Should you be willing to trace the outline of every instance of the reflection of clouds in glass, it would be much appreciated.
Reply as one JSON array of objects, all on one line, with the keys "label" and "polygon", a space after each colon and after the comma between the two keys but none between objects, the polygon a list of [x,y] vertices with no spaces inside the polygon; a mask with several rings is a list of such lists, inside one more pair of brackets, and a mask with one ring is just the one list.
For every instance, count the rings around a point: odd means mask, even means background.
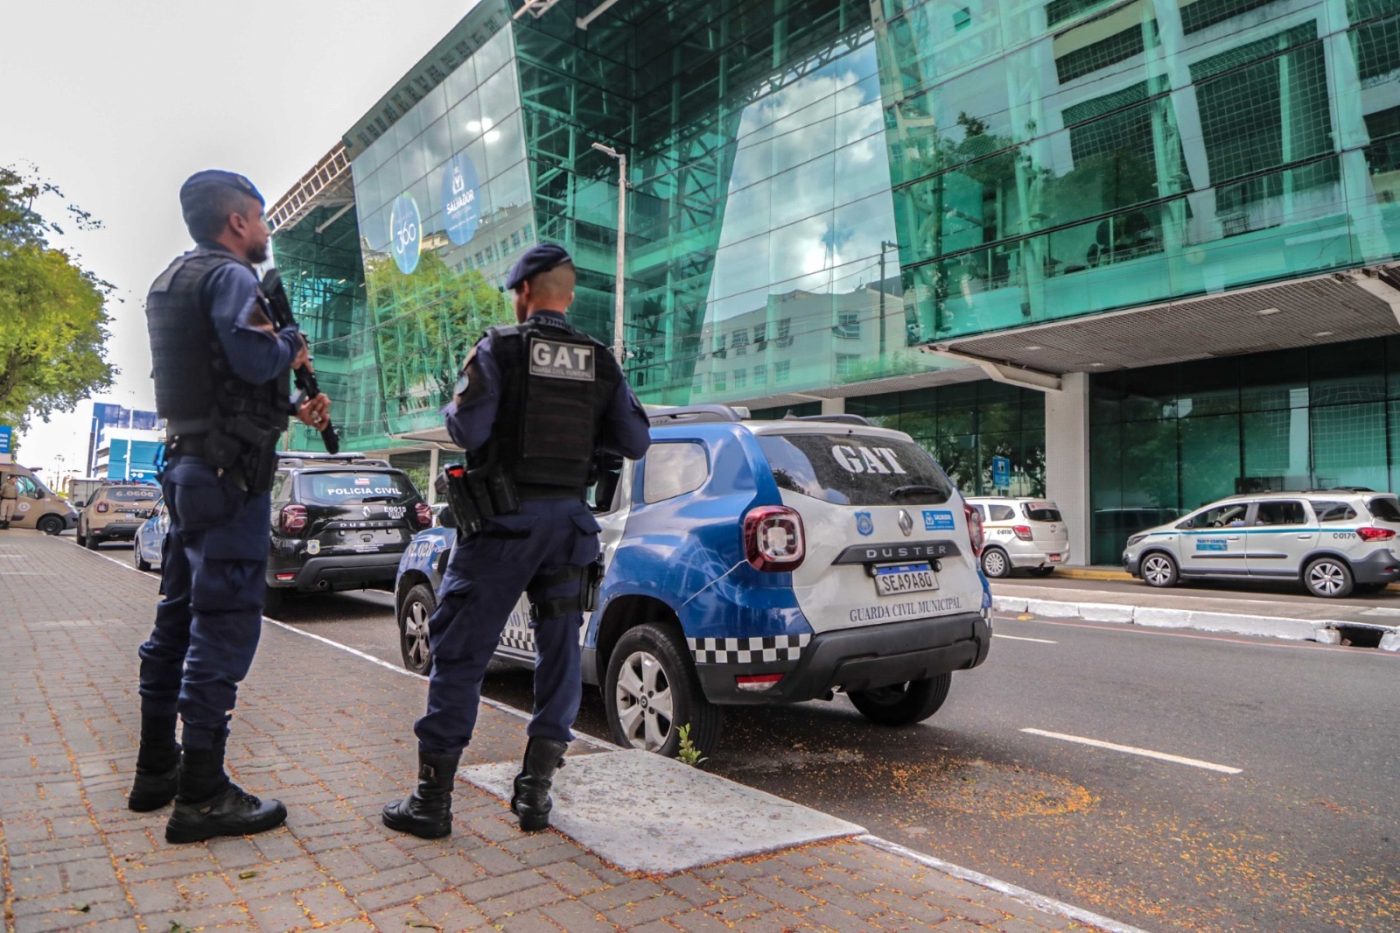
[{"label": "reflection of clouds in glass", "polygon": [[[719,321],[764,305],[768,295],[793,291],[844,292],[876,279],[881,241],[894,240],[894,224],[874,47],[869,43],[856,52],[749,105],[741,117],[723,227],[709,294],[707,317]],[[898,272],[897,259],[886,273]]]}]

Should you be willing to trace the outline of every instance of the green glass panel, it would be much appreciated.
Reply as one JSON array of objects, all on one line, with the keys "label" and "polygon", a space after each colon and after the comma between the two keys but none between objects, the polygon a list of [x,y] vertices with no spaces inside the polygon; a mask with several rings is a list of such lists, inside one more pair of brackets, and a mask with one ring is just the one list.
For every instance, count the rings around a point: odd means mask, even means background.
[{"label": "green glass panel", "polygon": [[1308,488],[1311,484],[1309,456],[1310,438],[1308,408],[1293,408],[1251,412],[1242,415],[1244,446],[1243,476],[1248,490],[1293,489]]},{"label": "green glass panel", "polygon": [[1193,417],[1180,423],[1181,507],[1188,510],[1236,492],[1235,482],[1240,473],[1240,423],[1238,417],[1232,414],[1223,416]]},{"label": "green glass panel", "polygon": [[1375,489],[1387,488],[1389,473],[1387,466],[1386,405],[1381,402],[1318,406],[1311,410],[1314,480],[1316,487],[1363,486]]}]

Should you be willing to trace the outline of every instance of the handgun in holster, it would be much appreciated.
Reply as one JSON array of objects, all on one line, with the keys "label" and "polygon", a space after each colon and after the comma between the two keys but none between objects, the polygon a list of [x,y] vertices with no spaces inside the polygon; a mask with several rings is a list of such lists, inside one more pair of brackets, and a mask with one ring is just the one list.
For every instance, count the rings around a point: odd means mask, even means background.
[{"label": "handgun in holster", "polygon": [[463,464],[450,464],[442,470],[438,480],[438,491],[445,495],[459,535],[467,536],[480,532],[484,518],[474,501],[469,488],[467,467]]},{"label": "handgun in holster", "polygon": [[580,608],[585,612],[591,612],[597,608],[601,588],[605,573],[603,557],[601,555],[584,568],[580,600]]}]

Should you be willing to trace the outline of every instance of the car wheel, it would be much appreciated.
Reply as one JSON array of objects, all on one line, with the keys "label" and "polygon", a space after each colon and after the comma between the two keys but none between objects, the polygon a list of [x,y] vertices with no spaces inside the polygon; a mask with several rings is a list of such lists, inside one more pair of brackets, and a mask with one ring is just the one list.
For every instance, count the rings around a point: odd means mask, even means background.
[{"label": "car wheel", "polygon": [[1012,568],[1008,555],[1002,549],[995,547],[989,547],[984,550],[981,557],[981,563],[983,571],[989,578],[1003,578],[1009,575]]},{"label": "car wheel", "polygon": [[139,541],[133,541],[133,562],[137,570],[144,572],[149,572],[153,566],[142,558],[141,546]]},{"label": "car wheel", "polygon": [[50,536],[56,536],[62,533],[65,523],[59,516],[53,515],[47,515],[40,519],[37,525],[37,529]]},{"label": "car wheel", "polygon": [[100,542],[96,536],[90,532],[87,536],[85,542],[85,546],[90,550],[97,551]]},{"label": "car wheel", "polygon": [[939,709],[947,697],[951,681],[951,673],[944,673],[926,679],[867,690],[852,691],[848,694],[853,704],[869,720],[880,725],[895,726],[909,725],[927,719]]},{"label": "car wheel", "polygon": [[432,671],[432,659],[429,638],[429,620],[436,607],[436,601],[431,587],[426,584],[417,584],[410,589],[399,611],[400,648],[404,666],[412,672],[426,676]]},{"label": "car wheel", "polygon": [[1042,567],[1029,568],[1028,572],[1033,576],[1040,577],[1049,577],[1055,571],[1055,567],[1051,566]]},{"label": "car wheel", "polygon": [[614,741],[624,747],[638,748],[675,758],[680,748],[679,728],[688,724],[690,743],[702,753],[712,752],[718,743],[722,727],[722,711],[705,698],[690,661],[675,637],[660,625],[646,624],[628,630],[617,642],[610,656],[603,691],[607,715]]},{"label": "car wheel", "polygon": [[1351,594],[1354,586],[1353,577],[1349,567],[1342,559],[1331,557],[1321,557],[1311,562],[1304,571],[1303,580],[1308,591],[1315,596],[1325,598],[1342,598]]},{"label": "car wheel", "polygon": [[1154,552],[1143,558],[1140,569],[1142,579],[1152,587],[1165,588],[1173,586],[1178,582],[1179,574],[1176,563],[1170,555],[1160,552]]},{"label": "car wheel", "polygon": [[79,523],[76,532],[76,541],[79,546],[86,546],[87,537],[81,523]]}]

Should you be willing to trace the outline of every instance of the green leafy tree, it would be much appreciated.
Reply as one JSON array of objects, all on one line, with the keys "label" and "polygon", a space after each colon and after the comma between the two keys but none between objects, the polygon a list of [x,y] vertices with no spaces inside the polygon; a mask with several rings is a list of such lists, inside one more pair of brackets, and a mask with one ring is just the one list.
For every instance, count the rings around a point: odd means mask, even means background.
[{"label": "green leafy tree", "polygon": [[[62,192],[49,182],[23,176],[12,168],[0,167],[0,421],[24,427],[35,414],[46,421],[53,412],[71,410],[81,399],[111,384],[115,371],[105,357],[109,320],[105,306],[113,287],[80,266],[68,253],[51,245],[48,237],[65,232],[60,225],[41,216],[35,208],[37,199],[50,195],[63,199]],[[78,229],[97,229],[101,224],[87,213],[69,203],[67,211]]]},{"label": "green leafy tree", "polygon": [[375,332],[381,384],[390,418],[436,407],[447,402],[465,356],[487,327],[514,320],[507,299],[477,269],[455,272],[435,253],[425,251],[412,275],[403,275],[389,256],[377,257],[366,265],[366,282]]}]

